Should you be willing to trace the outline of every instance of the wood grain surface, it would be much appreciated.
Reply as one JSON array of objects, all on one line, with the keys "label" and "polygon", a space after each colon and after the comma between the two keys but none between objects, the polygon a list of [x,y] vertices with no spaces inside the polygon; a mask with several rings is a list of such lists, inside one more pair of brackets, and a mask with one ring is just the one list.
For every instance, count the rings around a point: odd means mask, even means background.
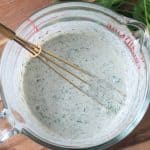
[{"label": "wood grain surface", "polygon": [[[11,28],[14,29],[18,27],[21,23],[33,13],[42,8],[51,4],[53,0],[0,0],[0,22],[1,22],[7,25]],[[150,150],[150,108],[149,108],[145,116],[141,122],[135,130],[126,138],[117,144],[110,148],[110,150]],[[22,135],[18,135],[9,139],[5,142],[1,144],[0,145],[0,150],[46,150],[48,149],[40,145],[29,139],[29,138]],[[0,119],[0,124],[5,126],[9,126],[5,119]],[[3,46],[0,46],[0,52],[2,52]],[[4,37],[0,36],[0,41],[4,39]],[[2,106],[1,102],[0,106]]]}]

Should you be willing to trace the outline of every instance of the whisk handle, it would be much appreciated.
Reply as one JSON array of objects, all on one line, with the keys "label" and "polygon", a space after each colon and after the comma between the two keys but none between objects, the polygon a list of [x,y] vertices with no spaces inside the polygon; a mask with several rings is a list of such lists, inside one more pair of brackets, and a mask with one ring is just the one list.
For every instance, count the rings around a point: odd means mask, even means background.
[{"label": "whisk handle", "polygon": [[8,38],[12,40],[15,38],[16,34],[16,33],[12,31],[12,30],[1,23],[0,24],[0,33],[7,37]]},{"label": "whisk handle", "polygon": [[41,52],[41,47],[33,44],[20,37],[16,35],[16,33],[9,28],[4,25],[5,24],[0,23],[0,33],[7,37],[8,39],[13,40],[15,41],[29,51],[32,55],[34,57],[38,56]]}]

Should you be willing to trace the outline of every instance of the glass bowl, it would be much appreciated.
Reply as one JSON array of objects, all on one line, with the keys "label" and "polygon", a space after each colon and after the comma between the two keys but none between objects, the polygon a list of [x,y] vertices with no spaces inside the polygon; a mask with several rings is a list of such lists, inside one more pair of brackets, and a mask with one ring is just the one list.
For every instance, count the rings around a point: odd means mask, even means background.
[{"label": "glass bowl", "polygon": [[[138,124],[144,115],[149,105],[149,93],[149,74],[150,54],[149,56],[150,44],[149,35],[144,25],[137,21],[117,14],[110,10],[95,4],[80,2],[69,2],[52,5],[37,12],[28,19],[23,22],[16,31],[18,35],[36,44],[42,44],[47,40],[49,36],[57,36],[62,32],[67,32],[74,28],[76,32],[80,30],[89,30],[92,28],[96,30],[99,29],[104,30],[109,42],[104,44],[116,45],[117,48],[126,47],[131,54],[128,59],[132,59],[134,68],[137,72],[136,75],[130,67],[131,64],[128,65],[127,71],[129,75],[129,81],[131,77],[133,79],[130,84],[134,86],[128,89],[129,93],[133,87],[134,97],[130,97],[133,101],[128,102],[128,111],[120,111],[118,115],[118,123],[113,125],[113,130],[106,131],[106,134],[100,139],[91,139],[91,138],[78,142],[67,141],[60,139],[52,134],[46,129],[42,128],[41,124],[31,113],[26,103],[24,95],[22,91],[23,75],[25,66],[31,56],[26,50],[13,41],[9,41],[5,47],[1,61],[0,77],[2,100],[3,98],[4,109],[1,114],[1,117],[7,117],[13,128],[5,130],[6,132],[0,133],[0,141],[2,142],[11,136],[17,133],[21,133],[29,137],[39,143],[50,148],[71,149],[81,149],[85,148],[98,149],[105,149],[116,143],[126,137]],[[124,54],[120,54],[122,60],[124,60]],[[121,117],[122,115],[127,117]],[[127,65],[128,61],[126,61]]]}]

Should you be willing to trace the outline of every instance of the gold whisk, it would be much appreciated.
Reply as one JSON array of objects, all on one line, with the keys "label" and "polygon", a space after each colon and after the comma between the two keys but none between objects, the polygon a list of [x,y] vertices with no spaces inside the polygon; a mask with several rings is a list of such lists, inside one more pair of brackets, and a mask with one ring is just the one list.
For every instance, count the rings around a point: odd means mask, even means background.
[{"label": "gold whisk", "polygon": [[[16,35],[16,33],[4,25],[0,23],[0,33],[1,33],[9,39],[16,41],[19,44],[27,50],[32,54],[32,57],[36,57],[38,58],[45,64],[61,77],[69,83],[78,90],[94,100],[106,108],[108,108],[105,104],[100,101],[99,98],[103,96],[104,97],[108,99],[112,98],[112,90],[116,92],[115,94],[117,94],[120,98],[120,99],[125,97],[126,95],[122,92],[114,87],[109,83],[99,78],[92,74],[88,71],[83,69],[77,65],[72,63],[65,59],[57,55],[51,51],[46,51],[41,48],[41,47],[31,43],[20,37]],[[74,69],[80,73],[81,76],[81,73],[83,77],[84,74],[87,78],[88,76],[88,81],[84,79],[80,78],[82,77],[78,75],[74,73],[60,64],[60,62],[66,65],[72,69]],[[73,82],[74,81],[70,79],[65,76],[62,72],[62,71],[70,75],[75,79],[79,81],[78,85]],[[107,95],[106,97],[103,93],[101,96],[100,92],[101,94],[100,90],[106,90],[107,88]],[[124,102],[124,98],[121,102],[119,99],[118,103],[121,104]],[[60,68],[61,70],[61,71],[59,70]]]}]

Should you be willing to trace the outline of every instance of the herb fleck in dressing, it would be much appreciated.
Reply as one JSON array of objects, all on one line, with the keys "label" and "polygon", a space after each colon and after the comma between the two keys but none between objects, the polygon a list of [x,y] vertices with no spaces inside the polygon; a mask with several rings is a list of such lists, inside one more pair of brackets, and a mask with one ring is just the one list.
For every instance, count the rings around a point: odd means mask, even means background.
[{"label": "herb fleck in dressing", "polygon": [[[44,50],[51,50],[60,56],[81,67],[87,70],[101,79],[99,84],[105,87],[103,88],[99,88],[97,92],[97,97],[94,98],[102,104],[97,103],[93,98],[89,97],[78,90],[68,83],[52,70],[38,59],[36,58],[31,59],[26,66],[24,77],[24,91],[27,103],[31,110],[33,115],[43,124],[43,127],[47,128],[57,136],[57,137],[74,141],[85,140],[91,138],[101,138],[107,130],[111,128],[120,111],[125,108],[127,97],[127,85],[128,76],[127,67],[128,63],[134,64],[131,60],[120,51],[128,51],[126,46],[118,46],[120,43],[119,39],[111,33],[108,37],[108,31],[97,29],[83,30],[75,34],[75,29],[64,33],[60,33],[59,35],[52,38],[50,37],[43,45]],[[123,92],[126,96],[124,97],[120,94],[117,93],[115,89]],[[110,43],[112,38],[117,42]],[[90,94],[90,91],[86,92]],[[109,83],[107,86],[106,82]]]}]

